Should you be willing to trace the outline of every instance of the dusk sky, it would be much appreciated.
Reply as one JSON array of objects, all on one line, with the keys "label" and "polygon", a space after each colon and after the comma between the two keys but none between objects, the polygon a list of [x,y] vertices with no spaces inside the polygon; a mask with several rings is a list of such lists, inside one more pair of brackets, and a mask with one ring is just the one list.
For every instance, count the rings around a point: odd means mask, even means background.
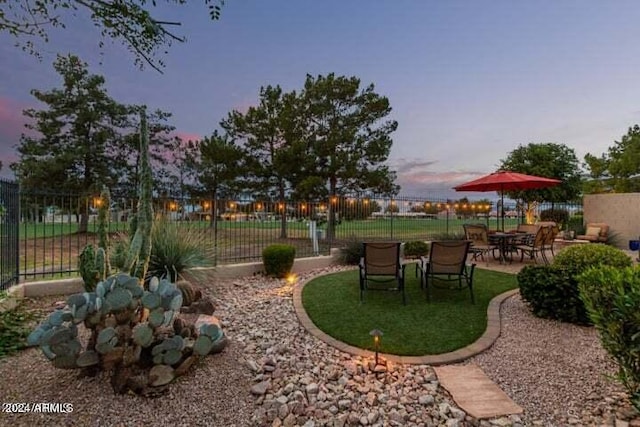
[{"label": "dusk sky", "polygon": [[232,109],[244,110],[256,102],[260,86],[280,84],[285,90],[300,90],[307,74],[335,74],[360,77],[363,87],[373,82],[377,92],[389,98],[399,128],[394,134],[389,164],[397,171],[403,194],[418,195],[448,189],[459,183],[496,170],[500,160],[520,144],[551,142],[563,143],[575,150],[580,160],[588,152],[600,156],[634,124],[640,122],[640,25],[640,4],[637,0],[608,2],[580,0],[514,2],[497,0],[385,2],[345,1],[254,1],[226,0],[220,21],[211,22],[201,1],[160,10],[156,17],[184,23],[176,32],[187,37],[187,43],[174,45],[164,59],[167,65],[162,75],[150,68],[140,71],[125,48],[111,43],[99,54],[97,31],[86,21],[69,22],[67,30],[53,32],[51,41],[43,47],[43,62],[13,47],[14,39],[0,34],[0,159],[6,164],[0,175],[9,177],[8,163],[16,160],[14,148],[23,129],[22,109],[39,106],[29,92],[33,88],[48,90],[62,84],[52,65],[56,53],[73,53],[89,64],[92,73],[104,75],[110,95],[120,102],[142,104],[174,113],[172,123],[186,139],[209,135]]}]

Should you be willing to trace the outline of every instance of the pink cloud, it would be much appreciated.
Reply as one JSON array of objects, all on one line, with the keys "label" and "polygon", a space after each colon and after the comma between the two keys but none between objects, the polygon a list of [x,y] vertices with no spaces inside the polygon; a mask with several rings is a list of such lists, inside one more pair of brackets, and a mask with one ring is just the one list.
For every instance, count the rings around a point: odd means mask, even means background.
[{"label": "pink cloud", "polygon": [[10,98],[6,98],[0,97],[0,134],[7,138],[15,139],[17,141],[24,130],[24,125],[27,120],[22,114],[22,110],[28,107]]},{"label": "pink cloud", "polygon": [[181,131],[175,131],[171,133],[172,138],[173,137],[177,137],[179,138],[185,143],[189,141],[194,141],[201,140],[202,136],[198,134],[194,133],[187,132]]}]

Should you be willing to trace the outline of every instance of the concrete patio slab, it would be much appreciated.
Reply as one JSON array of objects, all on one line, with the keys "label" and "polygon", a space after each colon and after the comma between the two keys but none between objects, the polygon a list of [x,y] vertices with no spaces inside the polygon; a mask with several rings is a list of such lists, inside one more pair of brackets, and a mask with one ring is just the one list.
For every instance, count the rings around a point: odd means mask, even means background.
[{"label": "concrete patio slab", "polygon": [[454,365],[433,367],[441,384],[451,395],[456,404],[469,415],[478,419],[484,419],[514,414],[521,414],[524,410],[509,398],[494,382],[490,380],[480,368],[476,364]]}]

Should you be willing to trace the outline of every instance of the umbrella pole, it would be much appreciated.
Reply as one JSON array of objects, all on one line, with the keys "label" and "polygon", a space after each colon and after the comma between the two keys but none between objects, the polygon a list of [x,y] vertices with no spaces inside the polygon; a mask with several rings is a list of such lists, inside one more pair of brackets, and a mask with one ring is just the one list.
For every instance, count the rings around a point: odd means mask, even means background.
[{"label": "umbrella pole", "polygon": [[504,205],[504,193],[505,192],[501,191],[501,210],[500,214],[501,218],[501,224],[502,232],[504,232],[504,212],[505,214]]}]

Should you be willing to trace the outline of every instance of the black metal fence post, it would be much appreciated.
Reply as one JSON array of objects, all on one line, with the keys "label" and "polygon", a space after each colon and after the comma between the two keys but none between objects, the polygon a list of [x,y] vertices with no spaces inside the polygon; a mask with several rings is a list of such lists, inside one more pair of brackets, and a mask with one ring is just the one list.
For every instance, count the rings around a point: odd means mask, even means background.
[{"label": "black metal fence post", "polygon": [[20,208],[19,199],[19,187],[17,183],[0,179],[0,290],[6,290],[19,282],[19,263],[20,259],[19,232],[19,212]]}]

